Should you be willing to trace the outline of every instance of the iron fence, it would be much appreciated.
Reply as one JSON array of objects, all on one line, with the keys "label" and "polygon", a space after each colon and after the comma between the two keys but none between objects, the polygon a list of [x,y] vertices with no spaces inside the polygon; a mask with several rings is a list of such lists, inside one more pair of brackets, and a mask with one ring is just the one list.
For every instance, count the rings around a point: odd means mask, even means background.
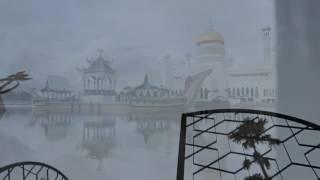
[{"label": "iron fence", "polygon": [[[179,147],[177,173],[176,180],[195,179],[244,179],[262,172],[258,162],[264,160],[269,162],[267,173],[269,179],[292,179],[292,175],[298,180],[300,176],[306,179],[320,179],[320,126],[316,124],[294,117],[282,114],[272,112],[246,109],[218,109],[186,113],[182,114]],[[247,121],[253,122],[258,119],[266,121],[262,134],[271,136],[279,140],[279,144],[275,146],[271,146],[262,143],[257,145],[256,151],[244,147],[241,143],[233,141],[230,137],[234,133]],[[254,152],[258,152],[261,157],[257,158]],[[247,164],[243,163],[247,160]],[[249,168],[245,166],[252,166]]]},{"label": "iron fence", "polygon": [[0,167],[0,179],[5,180],[19,179],[26,180],[68,180],[68,179],[62,172],[55,168],[49,165],[43,163],[37,162],[17,162],[19,163],[15,163],[2,167]]}]

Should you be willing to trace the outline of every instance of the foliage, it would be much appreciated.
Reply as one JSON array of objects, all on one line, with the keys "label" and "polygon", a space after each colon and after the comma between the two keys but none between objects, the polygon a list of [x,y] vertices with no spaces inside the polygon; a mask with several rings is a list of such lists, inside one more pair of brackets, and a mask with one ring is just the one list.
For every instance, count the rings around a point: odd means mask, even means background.
[{"label": "foliage", "polygon": [[251,176],[246,177],[244,180],[264,180],[263,176],[261,174],[257,173],[255,174],[254,174]]},{"label": "foliage", "polygon": [[245,180],[269,180],[269,178],[266,169],[270,169],[271,165],[268,159],[261,154],[257,149],[257,145],[261,145],[266,144],[270,146],[270,147],[278,145],[282,142],[278,139],[274,138],[269,134],[265,134],[265,126],[267,123],[266,119],[259,118],[249,119],[251,118],[246,118],[239,127],[234,130],[228,137],[234,142],[242,145],[246,149],[253,149],[254,153],[253,154],[253,161],[248,160],[250,159],[245,159],[243,163],[243,168],[250,169],[251,163],[257,163],[260,167],[263,173],[264,177],[260,174],[255,174],[251,176],[246,177]]}]

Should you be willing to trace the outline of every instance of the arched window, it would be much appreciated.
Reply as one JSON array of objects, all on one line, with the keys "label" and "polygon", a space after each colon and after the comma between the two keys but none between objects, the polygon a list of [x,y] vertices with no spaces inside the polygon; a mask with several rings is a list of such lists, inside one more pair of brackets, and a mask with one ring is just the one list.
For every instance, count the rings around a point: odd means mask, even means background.
[{"label": "arched window", "polygon": [[150,97],[151,96],[149,91],[147,89],[146,96],[146,97]]},{"label": "arched window", "polygon": [[203,89],[202,87],[200,90],[200,99],[203,99],[204,98]]},{"label": "arched window", "polygon": [[96,85],[96,89],[100,89],[100,79],[97,79]]},{"label": "arched window", "polygon": [[204,93],[204,94],[206,101],[208,99],[208,95],[209,91],[206,87]]},{"label": "arched window", "polygon": [[241,89],[237,88],[237,96],[240,96],[240,90]]},{"label": "arched window", "polygon": [[255,97],[259,97],[259,90],[257,86],[255,89]]},{"label": "arched window", "polygon": [[244,92],[245,94],[244,89],[242,86],[241,91],[241,96],[244,96]]},{"label": "arched window", "polygon": [[140,92],[139,96],[142,97],[144,96],[143,91],[140,91]]},{"label": "arched window", "polygon": [[249,88],[247,86],[246,91],[246,96],[249,96]]},{"label": "arched window", "polygon": [[275,89],[272,89],[272,93],[274,97],[276,96],[276,92]]},{"label": "arched window", "polygon": [[269,96],[272,96],[272,89],[269,89],[269,94],[268,92]]},{"label": "arched window", "polygon": [[235,88],[232,88],[232,95],[233,97],[237,94],[236,93],[235,90],[236,92]]},{"label": "arched window", "polygon": [[228,88],[226,90],[228,97],[232,96],[231,95],[231,90],[232,89]]}]

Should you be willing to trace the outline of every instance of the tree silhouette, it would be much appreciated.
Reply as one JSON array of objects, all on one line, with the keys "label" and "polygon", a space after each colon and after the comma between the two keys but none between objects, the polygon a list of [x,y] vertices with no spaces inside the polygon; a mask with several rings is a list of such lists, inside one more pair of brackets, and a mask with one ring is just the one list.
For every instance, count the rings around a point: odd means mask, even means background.
[{"label": "tree silhouette", "polygon": [[266,144],[270,146],[270,147],[275,146],[280,144],[280,140],[272,137],[270,134],[264,134],[265,126],[267,122],[266,119],[258,118],[251,119],[247,117],[238,128],[229,135],[229,139],[236,143],[240,144],[240,142],[245,149],[253,149],[253,162],[246,158],[243,162],[243,168],[249,169],[252,163],[257,163],[261,169],[263,176],[259,173],[254,174],[245,178],[245,180],[271,180],[267,173],[267,169],[269,170],[271,166],[269,160],[262,155],[257,149],[257,145],[262,144]]}]

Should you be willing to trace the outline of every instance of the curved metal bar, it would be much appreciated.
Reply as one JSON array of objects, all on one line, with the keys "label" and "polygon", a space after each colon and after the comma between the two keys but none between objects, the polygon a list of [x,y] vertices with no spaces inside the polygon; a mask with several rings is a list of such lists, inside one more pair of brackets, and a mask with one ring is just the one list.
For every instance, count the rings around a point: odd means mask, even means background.
[{"label": "curved metal bar", "polygon": [[[273,123],[264,129],[263,134],[270,132],[272,129],[283,128],[288,130],[287,134],[282,134],[279,140],[279,147],[285,152],[284,157],[288,159],[288,162],[284,163],[284,165],[279,166],[273,154],[262,154],[262,157],[274,162],[277,167],[277,172],[271,172],[270,177],[280,176],[283,180],[282,173],[290,167],[299,168],[310,168],[313,172],[314,177],[319,178],[318,170],[320,170],[320,166],[309,161],[307,155],[312,152],[316,155],[315,152],[320,153],[320,147],[318,143],[316,145],[312,143],[301,143],[298,137],[309,136],[315,133],[318,136],[320,129],[320,124],[313,123],[300,118],[284,114],[261,110],[233,108],[229,109],[217,109],[183,113],[181,119],[181,124],[179,144],[177,175],[176,180],[184,180],[184,173],[185,160],[188,165],[195,166],[199,168],[188,175],[194,177],[194,175],[205,169],[208,169],[221,172],[225,174],[232,174],[241,176],[239,172],[245,170],[242,164],[236,166],[238,166],[236,171],[227,167],[216,167],[219,160],[225,160],[233,155],[240,156],[252,156],[252,154],[242,153],[237,150],[231,151],[210,161],[201,163],[201,161],[196,162],[191,162],[189,158],[193,158],[197,154],[202,153],[203,149],[207,150],[207,152],[218,153],[219,155],[219,151],[227,151],[222,146],[224,144],[218,144],[209,140],[204,144],[191,142],[192,144],[187,141],[186,133],[192,134],[192,138],[196,138],[201,135],[219,135],[221,140],[226,137],[227,139],[230,151],[231,149],[228,136],[234,131],[238,129],[237,124],[242,123],[246,116],[254,119],[261,118],[272,122]],[[288,146],[296,145],[298,147],[304,148],[301,152],[304,156],[307,162],[296,162],[296,159],[291,158],[288,147]],[[219,132],[211,130],[224,123],[233,124],[230,128],[222,129]],[[191,146],[199,148],[197,150],[185,157],[186,146],[190,147]],[[202,120],[204,122],[208,119],[213,120],[219,120],[214,125],[203,123],[201,124]],[[238,115],[243,120],[239,120],[235,117],[225,117],[225,114],[237,116]],[[190,127],[198,123],[203,126],[196,129]],[[234,145],[241,148],[239,142]],[[273,117],[274,118],[280,123],[274,123]],[[314,133],[312,134],[303,134],[303,132]],[[251,163],[256,162],[251,160]]]},{"label": "curved metal bar", "polygon": [[48,169],[52,170],[56,172],[64,178],[62,179],[68,180],[68,177],[64,175],[61,171],[52,166],[41,162],[26,161],[24,162],[17,162],[9,165],[3,166],[5,167],[0,167],[0,174],[16,167],[20,167],[26,165],[36,165],[41,167],[42,168],[44,167]]},{"label": "curved metal bar", "polygon": [[320,130],[320,125],[304,120],[296,117],[274,112],[259,110],[247,109],[232,108],[228,109],[219,109],[207,110],[184,113],[185,116],[191,116],[205,114],[225,113],[244,113],[255,114],[271,116],[280,118],[288,120],[294,122],[302,124],[313,128],[316,130]]}]

